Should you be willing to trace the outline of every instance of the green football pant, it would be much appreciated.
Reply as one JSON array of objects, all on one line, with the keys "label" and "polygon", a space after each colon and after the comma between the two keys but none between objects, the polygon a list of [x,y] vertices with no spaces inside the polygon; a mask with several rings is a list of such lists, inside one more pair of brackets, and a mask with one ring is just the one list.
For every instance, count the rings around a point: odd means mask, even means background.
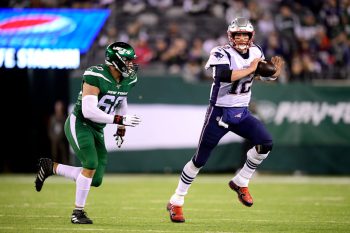
[{"label": "green football pant", "polygon": [[101,185],[104,174],[107,161],[107,151],[104,142],[104,138],[103,129],[97,130],[83,121],[79,119],[72,113],[67,119],[64,127],[66,136],[77,157],[81,161],[82,167],[88,169],[92,170],[96,170],[93,178],[91,186],[97,187]]}]

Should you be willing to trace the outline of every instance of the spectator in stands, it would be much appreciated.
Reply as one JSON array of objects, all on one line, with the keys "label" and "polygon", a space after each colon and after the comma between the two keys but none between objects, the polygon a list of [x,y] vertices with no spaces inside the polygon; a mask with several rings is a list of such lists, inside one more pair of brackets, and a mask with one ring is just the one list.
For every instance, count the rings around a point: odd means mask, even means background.
[{"label": "spectator in stands", "polygon": [[135,50],[136,54],[138,54],[138,56],[136,59],[136,63],[143,67],[144,68],[148,65],[153,58],[153,51],[149,45],[147,36],[143,35],[144,36],[140,36],[138,40],[136,41]]},{"label": "spectator in stands", "polygon": [[140,13],[145,10],[147,5],[146,4],[145,0],[127,0],[129,1],[125,1],[124,5],[122,6],[123,12],[131,15],[135,15]]},{"label": "spectator in stands", "polygon": [[173,0],[147,0],[148,5],[152,8],[156,9],[158,12],[159,13],[165,12],[170,8],[173,6]]},{"label": "spectator in stands", "polygon": [[208,12],[209,2],[208,0],[184,0],[183,3],[183,8],[184,12],[189,14],[194,15],[204,14]]},{"label": "spectator in stands", "polygon": [[288,64],[290,64],[292,55],[294,52],[298,50],[298,43],[297,39],[295,35],[295,29],[299,24],[299,20],[297,16],[293,14],[292,10],[290,6],[286,4],[282,4],[279,8],[279,12],[275,17],[275,22],[276,28],[279,32],[280,40],[286,41],[284,42],[288,44],[288,47],[285,47],[286,51],[284,51],[285,56],[285,60],[286,60]]},{"label": "spectator in stands", "polygon": [[227,24],[232,22],[232,20],[236,17],[241,17],[250,18],[250,13],[246,6],[245,5],[245,1],[241,0],[232,0],[229,2],[229,6],[227,9],[225,13],[225,16]]},{"label": "spectator in stands", "polygon": [[187,60],[187,54],[188,50],[187,45],[187,41],[181,37],[180,37],[173,39],[172,43],[170,44],[168,48],[165,52],[161,57],[162,61],[164,61],[167,67],[169,72],[172,74],[179,74]]},{"label": "spectator in stands", "polygon": [[50,116],[48,125],[47,130],[48,128],[48,135],[50,140],[51,146],[51,155],[53,160],[59,162],[59,163],[70,164],[69,157],[69,151],[68,142],[65,136],[64,131],[64,125],[66,118],[66,109],[64,104],[63,101],[59,100],[55,102],[54,109],[54,113]]},{"label": "spectator in stands", "polygon": [[319,14],[322,21],[323,25],[325,25],[328,37],[331,39],[335,38],[343,29],[341,23],[341,13],[340,9],[337,5],[337,0],[325,0]]}]

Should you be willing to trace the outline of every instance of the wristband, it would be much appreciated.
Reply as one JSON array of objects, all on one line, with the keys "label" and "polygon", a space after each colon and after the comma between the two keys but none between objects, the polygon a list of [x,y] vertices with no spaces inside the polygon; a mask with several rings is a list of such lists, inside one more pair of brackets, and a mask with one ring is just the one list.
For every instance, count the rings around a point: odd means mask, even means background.
[{"label": "wristband", "polygon": [[123,116],[119,115],[115,115],[113,123],[116,124],[122,125],[123,123]]}]

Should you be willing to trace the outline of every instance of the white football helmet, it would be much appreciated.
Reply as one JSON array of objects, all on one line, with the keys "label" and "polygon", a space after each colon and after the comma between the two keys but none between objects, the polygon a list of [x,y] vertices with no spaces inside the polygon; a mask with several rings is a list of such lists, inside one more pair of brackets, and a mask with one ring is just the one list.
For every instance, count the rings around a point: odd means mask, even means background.
[{"label": "white football helmet", "polygon": [[[254,28],[250,21],[246,18],[242,17],[236,17],[231,23],[228,27],[227,31],[229,43],[231,46],[239,51],[242,51],[248,49],[251,45],[253,41],[254,35],[255,33]],[[236,42],[233,36],[237,33],[247,33],[249,36],[249,40],[246,42]]]}]

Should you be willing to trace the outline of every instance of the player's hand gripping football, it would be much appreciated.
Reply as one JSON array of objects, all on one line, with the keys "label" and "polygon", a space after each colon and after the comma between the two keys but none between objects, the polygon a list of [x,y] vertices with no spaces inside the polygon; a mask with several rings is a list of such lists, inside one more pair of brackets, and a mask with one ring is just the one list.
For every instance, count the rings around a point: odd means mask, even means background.
[{"label": "player's hand gripping football", "polygon": [[275,56],[271,58],[271,62],[275,65],[276,69],[276,71],[273,75],[273,77],[277,77],[281,74],[284,64],[284,60],[279,56]]},{"label": "player's hand gripping football", "polygon": [[120,148],[124,141],[124,138],[126,130],[125,127],[121,126],[119,126],[116,133],[113,136],[115,137],[116,143],[118,147],[119,148]]},{"label": "player's hand gripping football", "polygon": [[134,115],[126,115],[120,116],[122,115],[116,115],[113,123],[120,125],[135,127],[136,126],[141,122],[141,119],[138,117]]},{"label": "player's hand gripping football", "polygon": [[259,58],[255,58],[250,64],[249,69],[253,72],[251,73],[255,72],[255,69],[256,71],[258,65],[260,61],[263,61],[263,59]]}]

